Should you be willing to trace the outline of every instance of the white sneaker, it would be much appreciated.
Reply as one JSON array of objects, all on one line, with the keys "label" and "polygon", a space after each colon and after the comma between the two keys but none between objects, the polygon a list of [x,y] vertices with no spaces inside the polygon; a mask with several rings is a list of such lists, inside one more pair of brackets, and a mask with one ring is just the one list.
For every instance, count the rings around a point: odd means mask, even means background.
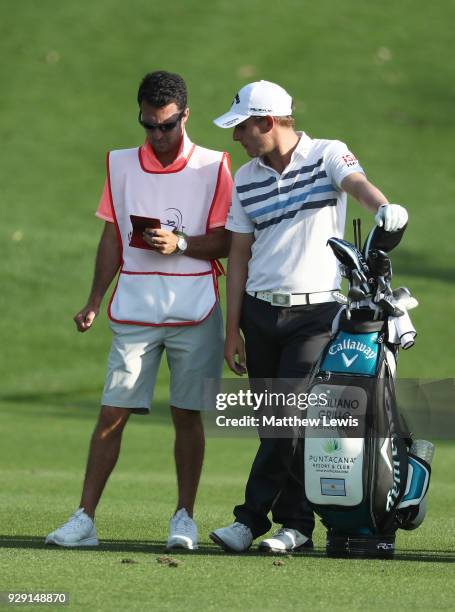
[{"label": "white sneaker", "polygon": [[179,548],[194,550],[198,548],[197,544],[198,536],[197,526],[193,520],[188,514],[185,508],[181,508],[174,514],[169,523],[169,534],[166,548],[169,550]]},{"label": "white sneaker", "polygon": [[45,544],[54,544],[65,547],[91,546],[95,546],[99,544],[94,523],[92,519],[84,512],[84,508],[79,508],[70,518],[66,523],[48,535],[45,540]]},{"label": "white sneaker", "polygon": [[247,526],[239,522],[235,522],[227,527],[217,529],[208,535],[211,539],[211,540],[220,546],[226,551],[231,552],[243,552],[249,549],[253,541],[253,536],[250,528]]},{"label": "white sneaker", "polygon": [[280,552],[284,553],[301,549],[313,549],[313,544],[312,540],[301,533],[297,530],[283,527],[279,529],[269,538],[262,541],[259,545],[259,549],[265,552]]}]

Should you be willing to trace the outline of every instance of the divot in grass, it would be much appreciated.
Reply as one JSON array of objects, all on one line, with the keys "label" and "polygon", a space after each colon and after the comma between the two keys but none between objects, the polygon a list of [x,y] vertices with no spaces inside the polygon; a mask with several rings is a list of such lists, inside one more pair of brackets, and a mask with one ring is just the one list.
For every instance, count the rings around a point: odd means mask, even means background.
[{"label": "divot in grass", "polygon": [[174,558],[167,556],[161,556],[156,559],[159,564],[171,567],[177,567],[182,566],[183,562]]}]

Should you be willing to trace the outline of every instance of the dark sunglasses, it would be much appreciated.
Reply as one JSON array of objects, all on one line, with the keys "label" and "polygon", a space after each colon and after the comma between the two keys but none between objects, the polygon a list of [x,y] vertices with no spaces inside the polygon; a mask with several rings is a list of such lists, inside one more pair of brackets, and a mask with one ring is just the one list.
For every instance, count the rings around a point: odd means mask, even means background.
[{"label": "dark sunglasses", "polygon": [[168,132],[173,130],[178,124],[181,120],[185,112],[184,110],[179,114],[176,120],[170,122],[157,124],[150,123],[143,121],[142,117],[142,113],[140,109],[139,113],[138,120],[141,126],[148,130],[152,131],[157,129],[163,132]]}]

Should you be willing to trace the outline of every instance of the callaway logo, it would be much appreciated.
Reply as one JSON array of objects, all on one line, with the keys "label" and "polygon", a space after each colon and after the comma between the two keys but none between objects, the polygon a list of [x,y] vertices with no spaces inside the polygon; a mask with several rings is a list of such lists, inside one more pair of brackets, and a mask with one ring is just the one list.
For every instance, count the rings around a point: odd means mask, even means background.
[{"label": "callaway logo", "polygon": [[397,502],[399,498],[400,494],[401,484],[401,475],[399,455],[394,436],[392,434],[391,441],[391,447],[393,466],[393,483],[392,488],[387,492],[386,511],[390,512]]},{"label": "callaway logo", "polygon": [[390,471],[390,473],[393,473],[393,469],[388,454],[389,438],[386,437],[381,447],[380,451],[381,455],[383,458],[385,463]]},{"label": "callaway logo", "polygon": [[365,343],[357,341],[350,339],[344,339],[341,343],[332,344],[329,350],[329,354],[334,355],[341,351],[352,349],[364,354],[367,359],[373,359],[378,355],[375,351]]},{"label": "callaway logo", "polygon": [[347,369],[348,368],[349,368],[354,362],[358,357],[359,354],[358,353],[353,356],[353,357],[349,359],[346,355],[345,353],[341,353],[342,358]]},{"label": "callaway logo", "polygon": [[235,104],[240,104],[240,98],[238,93],[237,93],[234,98],[232,104],[237,103]]}]

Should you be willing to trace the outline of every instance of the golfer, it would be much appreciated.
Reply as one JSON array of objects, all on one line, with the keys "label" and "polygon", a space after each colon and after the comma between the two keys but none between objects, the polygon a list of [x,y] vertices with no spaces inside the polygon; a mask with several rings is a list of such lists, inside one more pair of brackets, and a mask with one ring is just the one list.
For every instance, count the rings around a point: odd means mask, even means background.
[{"label": "golfer", "polygon": [[161,71],[145,75],[138,90],[139,122],[147,134],[145,143],[139,147],[111,152],[108,156],[108,176],[97,214],[105,223],[96,258],[94,279],[88,302],[74,317],[77,328],[82,333],[91,328],[107,289],[119,271],[118,279],[108,310],[113,337],[100,414],[92,438],[79,508],[65,524],[48,535],[45,542],[70,547],[98,545],[94,521],[96,506],[119,455],[122,433],[131,413],[146,414],[149,410],[162,353],[166,351],[170,372],[170,408],[175,431],[175,457],[178,493],[176,510],[170,521],[167,547],[197,548],[197,528],[192,516],[204,456],[204,433],[199,411],[203,405],[204,378],[220,378],[223,359],[223,325],[218,299],[216,259],[228,255],[229,234],[224,227],[233,188],[227,154],[206,149],[192,143],[184,129],[189,116],[186,84],[179,75]]},{"label": "golfer", "polygon": [[[407,222],[408,214],[402,206],[388,203],[386,196],[368,181],[357,159],[344,143],[336,140],[316,139],[294,129],[293,106],[291,96],[279,85],[264,80],[246,85],[235,96],[230,110],[214,121],[221,128],[233,128],[233,138],[242,145],[252,159],[236,172],[232,204],[226,226],[233,234],[228,266],[227,315],[225,358],[232,371],[241,376],[247,369],[250,379],[301,379],[306,376],[329,338],[332,320],[339,307],[333,295],[340,287],[340,275],[336,260],[327,244],[328,237],[343,237],[348,193],[375,216],[376,223],[388,230],[396,230]],[[247,550],[255,539],[269,531],[271,523],[267,515],[271,509],[273,521],[281,526],[272,536],[259,544],[261,549],[281,552],[312,548],[313,514],[304,496],[300,442],[297,435],[290,437],[262,437],[247,483],[244,503],[234,508],[235,523],[210,533],[211,538],[225,549],[239,552]]]}]

